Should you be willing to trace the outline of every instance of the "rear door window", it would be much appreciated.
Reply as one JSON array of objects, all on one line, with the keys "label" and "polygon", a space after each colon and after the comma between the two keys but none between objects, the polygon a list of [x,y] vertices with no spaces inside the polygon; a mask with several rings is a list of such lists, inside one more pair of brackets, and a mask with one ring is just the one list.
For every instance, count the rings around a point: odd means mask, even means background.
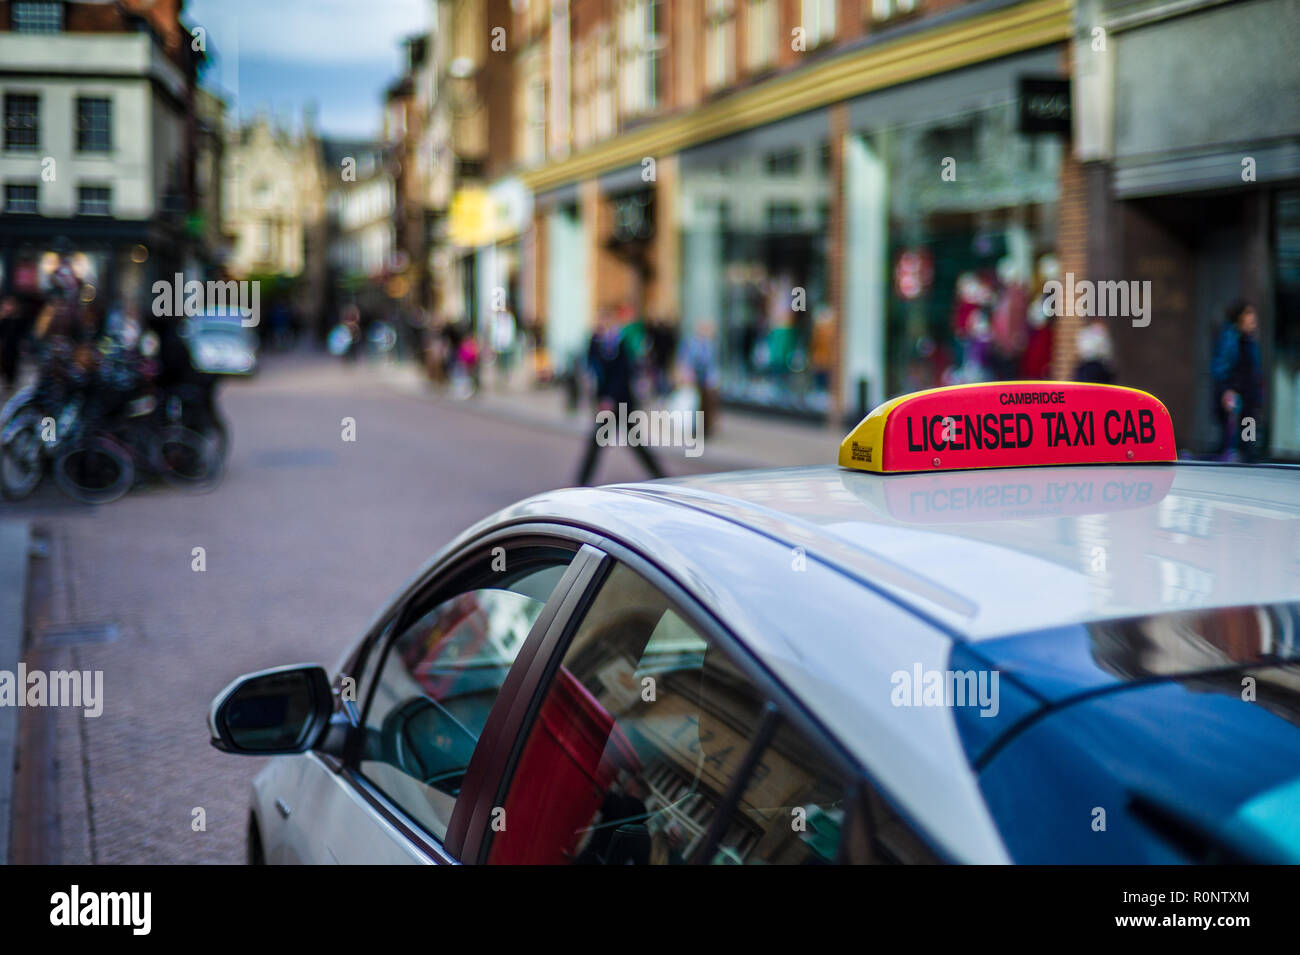
[{"label": "rear door window", "polygon": [[494,826],[488,861],[505,864],[681,864],[691,861],[723,863],[826,863],[837,859],[846,810],[847,778],[822,757],[820,747],[787,724],[760,741],[768,705],[765,695],[719,646],[690,624],[655,586],[625,565],[615,565],[577,628],[529,731]]}]

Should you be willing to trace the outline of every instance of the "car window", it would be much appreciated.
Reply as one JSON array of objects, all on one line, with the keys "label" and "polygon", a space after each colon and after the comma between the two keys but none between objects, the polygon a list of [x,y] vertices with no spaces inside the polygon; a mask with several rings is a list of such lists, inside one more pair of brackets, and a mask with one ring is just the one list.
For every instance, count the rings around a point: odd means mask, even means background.
[{"label": "car window", "polygon": [[379,633],[367,645],[357,659],[352,662],[351,674],[355,682],[352,688],[354,702],[360,707],[361,702],[365,700],[373,688],[379,665],[383,657],[383,650],[392,634],[397,618],[395,614],[382,626]]},{"label": "car window", "polygon": [[360,772],[438,839],[444,839],[475,746],[510,668],[564,570],[564,564],[551,564],[524,574],[508,585],[472,589],[441,600],[398,634],[385,653],[366,710]]},{"label": "car window", "polygon": [[[778,732],[755,763],[749,757],[766,703],[765,696],[717,646],[686,622],[654,586],[623,564],[612,570],[578,628],[539,709],[513,774],[501,813],[495,813],[489,862],[507,864],[680,864],[691,860],[706,842],[719,812],[727,812],[727,823],[708,862],[827,862],[835,859],[843,813],[844,782],[790,726]],[[752,767],[743,788],[736,781]]]}]

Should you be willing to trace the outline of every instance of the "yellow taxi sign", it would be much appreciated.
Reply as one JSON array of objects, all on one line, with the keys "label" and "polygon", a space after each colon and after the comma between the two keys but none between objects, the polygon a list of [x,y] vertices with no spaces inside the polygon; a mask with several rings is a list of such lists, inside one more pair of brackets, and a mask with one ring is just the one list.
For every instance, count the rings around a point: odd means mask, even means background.
[{"label": "yellow taxi sign", "polygon": [[878,406],[843,439],[837,460],[841,467],[880,473],[890,473],[1075,464],[1171,462],[1177,458],[1172,421],[1165,405],[1149,393],[1121,386],[1056,381],[1018,381],[948,386],[901,396]]}]

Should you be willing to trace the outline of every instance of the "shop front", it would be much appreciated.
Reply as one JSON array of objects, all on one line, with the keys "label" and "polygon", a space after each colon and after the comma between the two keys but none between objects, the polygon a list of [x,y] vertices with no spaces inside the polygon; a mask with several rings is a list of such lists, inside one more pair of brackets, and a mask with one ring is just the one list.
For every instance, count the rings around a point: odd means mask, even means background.
[{"label": "shop front", "polygon": [[721,397],[732,403],[820,416],[827,412],[835,348],[830,300],[828,254],[831,193],[828,112],[819,110],[682,152],[680,159],[680,249],[683,334],[693,334],[702,324],[717,337]]},{"label": "shop front", "polygon": [[[1295,460],[1300,457],[1300,195],[1300,75],[1295,68],[1295,37],[1300,28],[1300,7],[1287,0],[1258,0],[1229,4],[1188,4],[1179,16],[1168,16],[1164,4],[1146,0],[1113,12],[1124,15],[1111,25],[1115,62],[1108,190],[1093,208],[1095,230],[1104,237],[1098,247],[1111,253],[1110,274],[1152,283],[1153,314],[1149,327],[1115,326],[1116,359],[1122,381],[1160,395],[1173,414],[1181,446],[1196,454]],[[1234,391],[1221,379],[1228,356],[1244,354],[1226,320],[1244,304],[1254,313],[1245,363],[1232,372],[1241,382]],[[1185,69],[1189,58],[1211,47],[1231,69],[1211,72]],[[1230,394],[1249,389],[1237,412],[1227,412]]]},{"label": "shop front", "polygon": [[1057,276],[1057,202],[1064,143],[1060,133],[1022,132],[1019,95],[1024,78],[1058,76],[1060,52],[1054,47],[875,93],[850,103],[849,128],[844,145],[844,407],[860,411],[896,394],[966,382],[1049,377],[1053,346],[1051,320],[1043,308],[1043,287]]},{"label": "shop front", "polygon": [[157,223],[114,219],[59,219],[13,216],[6,221],[5,234],[0,240],[0,290],[35,304],[50,295],[54,272],[62,264],[67,264],[84,286],[82,294],[106,311],[131,307],[147,313],[152,296],[150,289],[154,279],[168,278],[189,265],[184,245],[171,229]]}]

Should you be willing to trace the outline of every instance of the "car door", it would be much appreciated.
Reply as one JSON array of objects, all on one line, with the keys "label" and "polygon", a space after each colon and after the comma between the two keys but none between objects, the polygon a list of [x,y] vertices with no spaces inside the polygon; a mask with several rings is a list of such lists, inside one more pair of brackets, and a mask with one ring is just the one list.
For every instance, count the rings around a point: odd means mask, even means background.
[{"label": "car door", "polygon": [[485,727],[494,709],[512,693],[568,592],[589,572],[597,557],[591,549],[532,528],[489,535],[440,565],[407,592],[344,667],[336,682],[339,709],[344,709],[344,688],[355,687],[355,726],[349,733],[343,759],[314,752],[293,760],[277,760],[258,794],[269,861],[321,863],[455,862],[457,858],[456,816],[469,804],[478,784],[472,765]]},{"label": "car door", "polygon": [[[491,798],[480,797],[463,849],[464,859],[502,864],[681,864],[690,862],[815,864],[880,857],[865,833],[867,790],[852,766],[719,629],[688,608],[660,573],[607,557],[601,572],[581,597],[568,596],[576,609],[562,631],[552,631],[553,654],[534,665],[540,677],[530,698],[514,701],[531,712],[519,725]],[[898,838],[899,854],[924,855],[924,847],[910,847]]]}]

